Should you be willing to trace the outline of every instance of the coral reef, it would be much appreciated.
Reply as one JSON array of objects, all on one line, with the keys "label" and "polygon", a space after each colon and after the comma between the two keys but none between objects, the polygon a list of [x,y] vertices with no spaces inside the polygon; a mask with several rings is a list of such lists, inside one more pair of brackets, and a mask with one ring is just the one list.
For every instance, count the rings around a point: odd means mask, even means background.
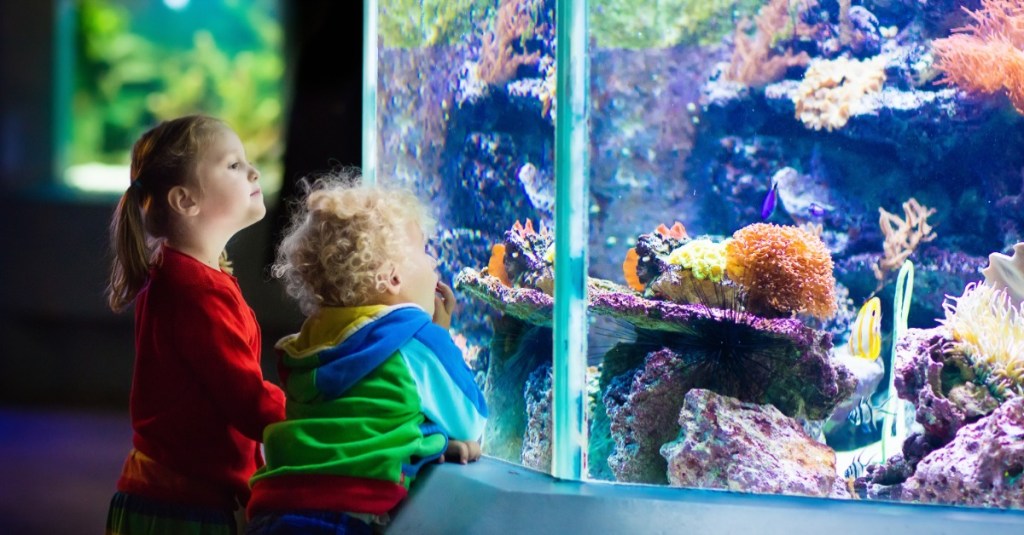
[{"label": "coral reef", "polygon": [[804,312],[824,320],[835,314],[837,307],[834,290],[835,284],[831,255],[819,237],[797,227],[758,223],[739,229],[727,245],[728,277],[742,286],[746,292],[746,308],[754,313],[768,315],[785,315]]},{"label": "coral reef", "polygon": [[688,371],[687,380],[694,388],[705,388],[746,401],[772,404],[789,416],[818,420],[826,418],[841,400],[846,399],[854,390],[855,382],[849,371],[830,359],[831,338],[829,334],[811,329],[794,318],[766,319],[741,312],[645,299],[629,293],[591,287],[590,310],[594,313],[626,321],[655,338],[648,345],[669,348],[678,355],[676,365]]},{"label": "coral reef", "polygon": [[1024,114],[1024,7],[1018,0],[981,0],[981,9],[969,12],[972,22],[965,27],[957,28],[954,35],[933,41],[932,48],[936,56],[936,68],[943,72],[943,82],[954,84],[969,92],[986,94],[1005,93],[1018,112]]},{"label": "coral reef", "polygon": [[902,486],[904,498],[926,503],[1006,508],[1024,508],[1024,444],[1024,398],[1017,397],[1002,405],[986,418],[962,428],[951,443],[927,456],[918,464],[915,472]]},{"label": "coral reef", "polygon": [[678,486],[725,489],[735,491],[828,496],[832,494],[836,476],[835,451],[808,436],[796,421],[783,415],[774,406],[745,403],[701,388],[688,391],[677,419],[681,428],[677,439],[664,445],[660,453],[668,460],[668,479],[671,486]]}]

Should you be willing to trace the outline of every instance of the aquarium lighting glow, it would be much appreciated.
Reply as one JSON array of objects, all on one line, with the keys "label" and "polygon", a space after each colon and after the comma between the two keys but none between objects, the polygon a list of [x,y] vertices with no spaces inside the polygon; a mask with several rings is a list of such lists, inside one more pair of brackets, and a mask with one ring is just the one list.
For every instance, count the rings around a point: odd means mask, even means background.
[{"label": "aquarium lighting glow", "polygon": [[191,0],[164,0],[164,4],[170,9],[177,11],[182,10],[187,7]]},{"label": "aquarium lighting glow", "polygon": [[129,165],[113,165],[97,163],[88,163],[69,167],[65,174],[66,185],[83,192],[100,193],[121,193],[126,189],[129,183]]}]

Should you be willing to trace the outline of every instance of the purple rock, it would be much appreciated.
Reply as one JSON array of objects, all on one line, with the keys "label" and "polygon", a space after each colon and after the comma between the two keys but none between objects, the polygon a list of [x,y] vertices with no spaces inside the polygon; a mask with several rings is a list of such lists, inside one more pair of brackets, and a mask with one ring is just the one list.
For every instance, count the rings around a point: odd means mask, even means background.
[{"label": "purple rock", "polygon": [[680,367],[675,364],[676,356],[672,351],[665,349],[649,355],[642,370],[620,376],[610,384],[603,398],[610,421],[610,429],[616,447],[607,461],[617,481],[625,482],[666,484],[666,463],[659,453],[661,446],[676,436],[678,429],[677,420],[683,397],[689,386]]},{"label": "purple rock", "polygon": [[903,485],[904,498],[929,503],[1006,508],[1024,508],[1024,398],[1014,398],[1002,405],[988,417],[960,429],[948,445],[931,453],[918,464],[915,474]]},{"label": "purple rock", "polygon": [[941,445],[949,442],[963,425],[975,421],[994,410],[999,403],[980,380],[965,354],[955,349],[951,336],[945,326],[929,329],[909,329],[898,342],[894,382],[896,390],[900,398],[913,402],[916,408],[916,420],[923,426],[930,443]]},{"label": "purple rock", "polygon": [[660,452],[668,460],[668,479],[672,486],[715,488],[747,492],[797,494],[823,497],[832,495],[837,477],[835,466],[836,458],[833,450],[809,437],[798,422],[784,415],[772,406],[746,403],[699,388],[687,392],[679,418],[681,429],[677,439],[664,445]]},{"label": "purple rock", "polygon": [[551,439],[552,435],[551,428],[552,422],[551,405],[552,401],[551,376],[552,368],[548,363],[533,371],[528,377],[524,390],[527,422],[526,429],[523,439],[522,456],[522,465],[545,472],[550,472],[552,449]]}]

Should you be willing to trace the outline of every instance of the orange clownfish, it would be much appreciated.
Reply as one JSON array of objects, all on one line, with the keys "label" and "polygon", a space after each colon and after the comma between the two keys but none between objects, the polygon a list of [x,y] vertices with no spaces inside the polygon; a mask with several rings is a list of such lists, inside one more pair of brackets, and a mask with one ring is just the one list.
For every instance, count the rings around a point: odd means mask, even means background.
[{"label": "orange clownfish", "polygon": [[487,273],[492,276],[498,278],[501,283],[507,287],[511,287],[511,283],[504,265],[504,260],[506,249],[504,244],[495,244],[492,248],[492,253],[487,266]]},{"label": "orange clownfish", "polygon": [[639,292],[644,292],[645,286],[640,280],[638,274],[638,268],[639,256],[634,247],[627,251],[626,257],[622,265],[624,276],[629,287]]}]

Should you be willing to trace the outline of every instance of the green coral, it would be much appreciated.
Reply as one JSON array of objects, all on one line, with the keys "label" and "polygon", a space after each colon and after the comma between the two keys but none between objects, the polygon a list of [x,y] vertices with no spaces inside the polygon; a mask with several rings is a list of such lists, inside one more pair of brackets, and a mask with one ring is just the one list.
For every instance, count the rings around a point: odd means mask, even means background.
[{"label": "green coral", "polygon": [[689,241],[671,252],[668,257],[667,262],[672,265],[677,265],[689,270],[696,279],[703,280],[710,280],[714,282],[721,282],[726,269],[726,246],[730,240],[716,243],[708,239],[696,239]]},{"label": "green coral", "polygon": [[733,32],[739,19],[756,13],[758,8],[764,4],[763,0],[590,0],[590,28],[598,47],[635,49],[671,47],[680,44],[710,45],[719,42],[724,36]]},{"label": "green coral", "polygon": [[462,40],[463,36],[472,33],[475,26],[493,12],[494,0],[381,0],[379,6],[378,31],[385,48],[416,48],[428,46],[453,44]]}]

